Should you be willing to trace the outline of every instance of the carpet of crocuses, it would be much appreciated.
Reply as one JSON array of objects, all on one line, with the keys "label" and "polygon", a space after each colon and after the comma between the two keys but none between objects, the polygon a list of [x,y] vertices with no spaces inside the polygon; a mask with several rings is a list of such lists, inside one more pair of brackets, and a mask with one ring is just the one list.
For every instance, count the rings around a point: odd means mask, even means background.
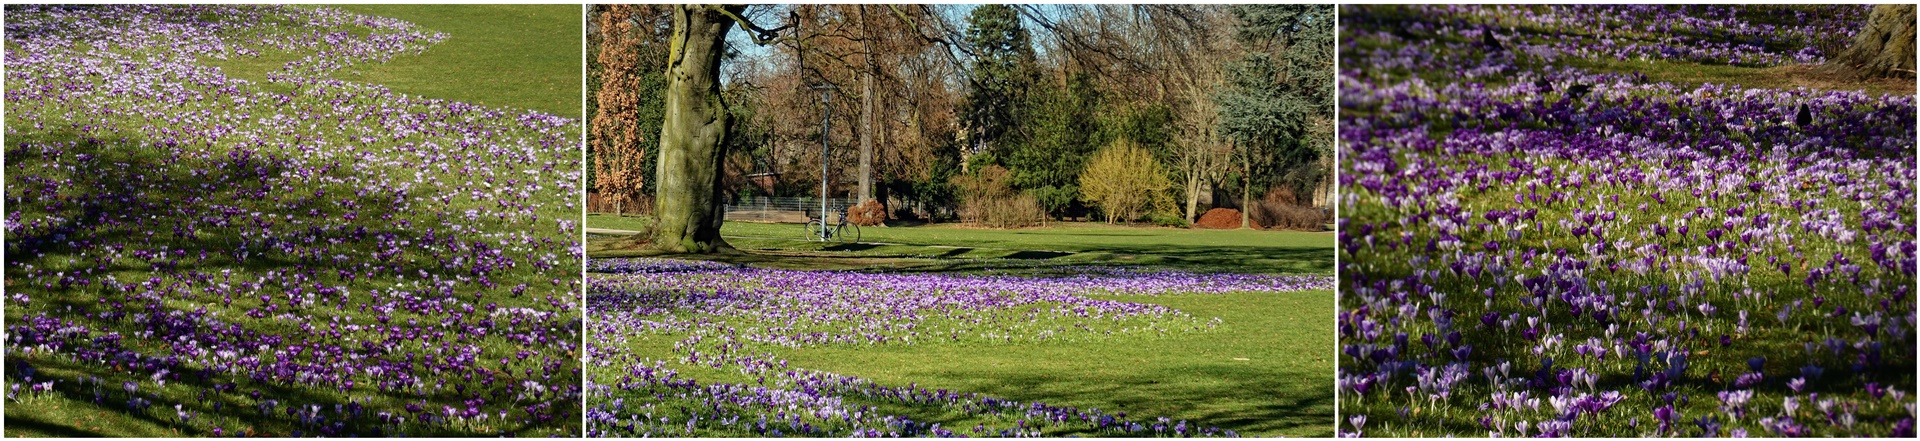
[{"label": "carpet of crocuses", "polygon": [[[425,52],[447,36],[402,21],[313,8],[240,6],[8,6],[5,32],[6,128],[5,404],[9,434],[220,436],[571,435],[580,432],[578,187],[581,167],[577,121],[540,113],[424,98],[328,77],[339,69]],[[203,61],[251,59],[267,52],[297,55],[262,82],[233,78]]]},{"label": "carpet of crocuses", "polygon": [[[1130,337],[1207,331],[1221,325],[1218,320],[1195,316],[1160,305],[1123,300],[1128,297],[1171,293],[1288,292],[1331,288],[1332,279],[1324,276],[1233,275],[1093,267],[1056,267],[1048,277],[994,274],[953,275],[764,269],[716,263],[635,258],[589,260],[587,308],[591,338],[587,345],[587,433],[591,436],[1048,436],[1066,433],[1117,436],[1234,436],[1236,432],[1195,421],[1008,400],[973,392],[928,388],[913,384],[881,384],[857,377],[792,366],[778,354],[785,349],[831,345],[1017,344],[1041,341],[1066,341],[1093,345],[1124,344]],[[914,408],[963,417],[974,424],[953,428],[892,412]]]},{"label": "carpet of crocuses", "polygon": [[1754,7],[1716,6],[1395,7],[1351,6],[1342,9],[1341,139],[1343,148],[1339,386],[1342,436],[1915,436],[1915,97],[1845,90],[1777,89],[1652,81],[1662,70],[1707,66],[1763,68],[1825,60],[1822,39],[1846,40],[1867,13],[1861,6]]}]

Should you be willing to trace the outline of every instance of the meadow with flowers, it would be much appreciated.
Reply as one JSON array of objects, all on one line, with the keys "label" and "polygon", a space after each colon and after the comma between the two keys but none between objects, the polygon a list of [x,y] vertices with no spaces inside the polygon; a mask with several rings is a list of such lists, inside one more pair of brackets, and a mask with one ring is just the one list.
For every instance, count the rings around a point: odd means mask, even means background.
[{"label": "meadow with flowers", "polygon": [[1777,81],[1684,82],[1681,77],[1760,78],[1795,65],[1818,64],[1862,25],[1864,6],[1350,6],[1342,9],[1341,127],[1342,165],[1339,386],[1342,436],[1915,436],[1915,109],[1912,89],[1777,87]]},{"label": "meadow with flowers", "polygon": [[[580,433],[579,197],[580,131],[575,118],[405,94],[374,84],[339,79],[349,72],[428,53],[452,36],[403,21],[324,8],[280,6],[8,6],[5,30],[5,392],[6,436],[529,436]],[[226,71],[259,59],[276,61],[253,77]],[[450,81],[484,79],[484,72],[446,72]]]},{"label": "meadow with flowers", "polygon": [[831,270],[769,268],[800,263],[745,265],[721,262],[648,258],[592,258],[588,263],[587,426],[588,436],[760,436],[864,437],[885,436],[1218,436],[1331,435],[1331,276],[1212,272],[1145,266],[1117,266],[1011,259],[956,259],[938,263],[942,269],[895,270],[891,263]]}]

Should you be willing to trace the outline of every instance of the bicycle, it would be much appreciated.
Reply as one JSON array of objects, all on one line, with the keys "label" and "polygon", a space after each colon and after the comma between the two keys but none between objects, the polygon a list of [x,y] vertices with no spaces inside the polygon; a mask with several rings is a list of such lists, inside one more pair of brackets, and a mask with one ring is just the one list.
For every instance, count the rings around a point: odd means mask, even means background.
[{"label": "bicycle", "polygon": [[[849,242],[858,243],[861,237],[859,226],[848,221],[846,210],[842,208],[837,210],[839,219],[836,224],[826,225],[830,228],[822,228],[822,219],[810,219],[806,226],[808,240],[821,241]],[[822,238],[823,233],[827,236]]]}]

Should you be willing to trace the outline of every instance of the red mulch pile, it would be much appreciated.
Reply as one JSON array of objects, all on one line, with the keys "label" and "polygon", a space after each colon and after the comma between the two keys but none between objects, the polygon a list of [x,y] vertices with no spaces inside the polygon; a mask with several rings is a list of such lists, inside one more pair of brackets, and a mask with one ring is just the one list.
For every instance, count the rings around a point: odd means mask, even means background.
[{"label": "red mulch pile", "polygon": [[1241,225],[1241,211],[1227,208],[1215,208],[1205,212],[1192,226],[1194,228],[1217,229],[1238,229]]}]

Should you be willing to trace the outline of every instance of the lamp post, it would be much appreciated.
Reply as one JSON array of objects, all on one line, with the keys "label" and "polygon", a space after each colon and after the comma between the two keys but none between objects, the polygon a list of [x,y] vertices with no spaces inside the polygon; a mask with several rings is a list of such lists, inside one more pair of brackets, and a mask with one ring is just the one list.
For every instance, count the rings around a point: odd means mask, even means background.
[{"label": "lamp post", "polygon": [[821,177],[822,181],[820,193],[821,201],[820,232],[819,236],[822,242],[828,240],[828,183],[829,163],[828,159],[830,130],[831,98],[832,91],[837,90],[837,86],[830,83],[823,82],[812,85],[812,89],[821,91],[823,101],[822,142],[822,152],[821,156],[822,166]]}]

